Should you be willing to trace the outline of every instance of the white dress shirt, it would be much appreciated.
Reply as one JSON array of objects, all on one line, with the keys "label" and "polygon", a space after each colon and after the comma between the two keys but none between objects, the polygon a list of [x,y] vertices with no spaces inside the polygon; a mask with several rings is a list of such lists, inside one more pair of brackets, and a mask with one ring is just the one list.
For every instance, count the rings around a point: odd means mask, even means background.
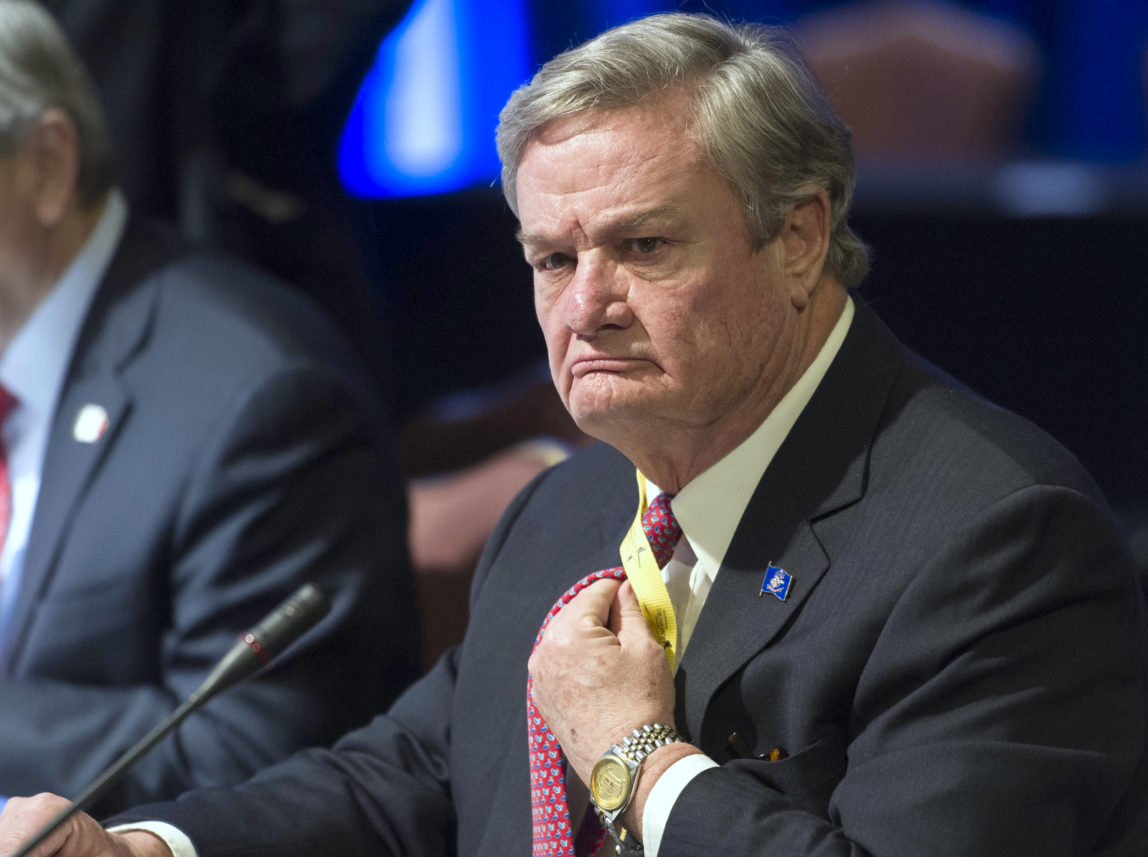
[{"label": "white dress shirt", "polygon": [[[753,434],[730,453],[683,488],[671,501],[671,507],[684,535],[663,571],[678,623],[678,661],[684,654],[697,621],[737,526],[764,472],[814,393],[841,347],[855,313],[850,299],[814,362]],[[718,763],[703,754],[694,754],[677,761],[661,777],[650,792],[643,814],[643,844],[647,857],[656,857],[672,806],[692,777]],[[191,842],[183,832],[161,821],[129,825],[115,830],[147,830],[163,839],[176,857],[198,857]],[[647,479],[647,496],[653,498],[663,491]]]},{"label": "white dress shirt", "polygon": [[12,512],[9,530],[0,557],[0,639],[14,607],[41,480],[45,452],[57,402],[78,336],[94,295],[122,235],[127,213],[126,203],[119,191],[113,191],[93,232],[63,275],[14,337],[0,358],[0,381],[19,402],[2,428],[12,489]]}]

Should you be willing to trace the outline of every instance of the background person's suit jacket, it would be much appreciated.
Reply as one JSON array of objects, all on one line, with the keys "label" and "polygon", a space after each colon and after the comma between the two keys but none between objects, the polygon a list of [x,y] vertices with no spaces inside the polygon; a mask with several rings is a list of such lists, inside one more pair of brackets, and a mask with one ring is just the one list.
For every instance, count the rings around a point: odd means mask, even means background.
[{"label": "background person's suit jacket", "polygon": [[[313,306],[244,266],[190,251],[177,239],[131,222],[85,320],[54,416],[15,614],[0,648],[0,794],[28,794],[45,789],[72,796],[193,690],[239,635],[307,580],[314,581],[333,598],[332,614],[281,667],[210,702],[133,769],[123,785],[101,805],[105,809],[174,795],[191,786],[236,782],[300,747],[329,742],[382,710],[417,673],[412,584],[407,560],[402,486],[385,420],[338,338]],[[95,443],[77,440],[74,421],[87,404],[105,409],[109,428]]]}]

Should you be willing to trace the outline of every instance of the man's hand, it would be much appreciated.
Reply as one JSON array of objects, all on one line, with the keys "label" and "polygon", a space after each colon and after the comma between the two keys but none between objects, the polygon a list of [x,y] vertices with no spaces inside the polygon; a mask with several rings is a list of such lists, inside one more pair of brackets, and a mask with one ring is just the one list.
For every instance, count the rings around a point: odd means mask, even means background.
[{"label": "man's hand", "polygon": [[[132,832],[122,835],[108,833],[96,821],[86,814],[75,813],[33,851],[30,857],[171,857],[170,851],[159,838],[144,832]],[[31,839],[50,821],[71,803],[65,799],[51,794],[42,794],[31,798],[10,798],[0,816],[0,857],[15,854],[23,844]]]},{"label": "man's hand", "polygon": [[600,755],[635,729],[647,723],[673,724],[674,686],[667,658],[650,631],[630,584],[604,579],[585,588],[554,617],[529,662],[535,704],[558,739],[570,765],[583,782],[588,782],[592,767]]}]

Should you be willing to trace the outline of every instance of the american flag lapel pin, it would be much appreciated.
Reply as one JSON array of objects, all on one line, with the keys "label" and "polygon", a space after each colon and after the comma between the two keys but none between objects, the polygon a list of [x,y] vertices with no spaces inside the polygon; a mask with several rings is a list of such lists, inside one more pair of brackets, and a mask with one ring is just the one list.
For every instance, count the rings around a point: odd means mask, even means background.
[{"label": "american flag lapel pin", "polygon": [[73,436],[76,441],[89,444],[95,444],[102,438],[109,426],[109,419],[106,409],[100,405],[89,403],[81,407],[77,414],[73,427]]},{"label": "american flag lapel pin", "polygon": [[773,595],[781,601],[785,601],[787,597],[793,577],[780,567],[770,562],[767,567],[759,594],[759,598],[767,593]]}]

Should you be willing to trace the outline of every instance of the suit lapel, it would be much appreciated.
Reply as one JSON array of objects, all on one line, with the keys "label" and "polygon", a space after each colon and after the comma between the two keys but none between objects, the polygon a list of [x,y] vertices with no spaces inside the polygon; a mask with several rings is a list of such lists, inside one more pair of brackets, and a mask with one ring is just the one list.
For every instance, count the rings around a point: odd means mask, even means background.
[{"label": "suit lapel", "polygon": [[[690,735],[701,736],[707,707],[718,689],[783,631],[832,564],[835,545],[826,542],[818,525],[863,497],[868,469],[869,449],[896,374],[904,358],[899,346],[871,312],[858,301],[856,314],[845,342],[819,387],[765,473],[743,515],[704,608],[677,675],[678,710]],[[759,595],[769,564],[780,567],[793,577],[788,595],[783,602],[771,594]]]},{"label": "suit lapel", "polygon": [[[144,346],[153,311],[152,297],[134,288],[158,266],[163,256],[155,243],[136,233],[129,223],[123,240],[99,288],[79,336],[55,412],[46,449],[39,494],[26,551],[17,600],[4,645],[0,646],[0,669],[10,673],[18,659],[25,636],[37,606],[53,576],[75,514],[100,467],[119,438],[132,406],[132,399],[121,373]],[[97,418],[101,408],[107,421],[106,430],[96,431],[77,423],[82,410],[88,409],[88,419]]]},{"label": "suit lapel", "polygon": [[[5,657],[6,664],[15,663],[28,625],[56,566],[56,561],[66,540],[66,534],[80,499],[119,433],[119,429],[129,409],[129,399],[114,379],[104,377],[71,386],[59,403],[47,449],[39,498],[26,552],[23,571],[10,633],[12,644]],[[76,419],[82,407],[92,405],[103,408],[107,416],[108,428],[96,442],[84,442],[75,438]]]},{"label": "suit lapel", "polygon": [[[759,485],[711,589],[676,677],[679,710],[685,710],[684,725],[691,736],[700,736],[704,713],[714,693],[732,674],[770,642],[799,607],[828,567],[829,559],[803,515],[798,513],[794,495],[771,468]],[[762,583],[770,562],[794,576],[785,602],[771,595],[760,596]]]}]

